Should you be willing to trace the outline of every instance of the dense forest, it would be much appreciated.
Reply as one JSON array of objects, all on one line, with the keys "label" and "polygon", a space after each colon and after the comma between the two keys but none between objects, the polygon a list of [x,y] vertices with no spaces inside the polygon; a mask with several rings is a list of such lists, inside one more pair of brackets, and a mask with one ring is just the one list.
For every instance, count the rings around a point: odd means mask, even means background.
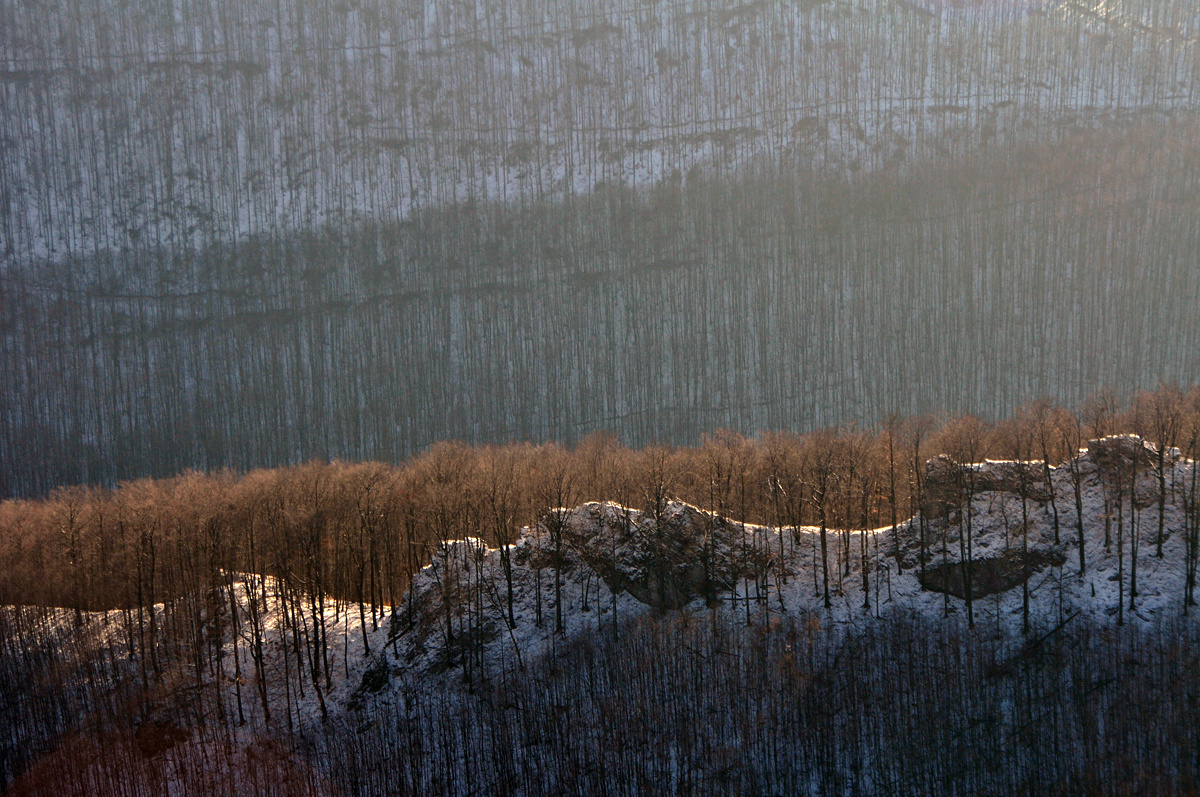
[{"label": "dense forest", "polygon": [[713,629],[705,619],[639,625],[621,637],[574,641],[552,662],[462,702],[437,689],[383,706],[370,720],[340,719],[295,745],[261,738],[239,749],[211,722],[196,734],[204,742],[182,745],[167,723],[74,737],[11,788],[12,795],[129,795],[242,793],[284,797],[313,795],[588,794],[633,795],[664,791],[712,794],[777,793],[1010,794],[1175,795],[1192,792],[1199,772],[1195,675],[1198,668],[1196,626],[1173,621],[1158,629],[1072,628],[1028,655],[1008,657],[997,642],[899,617],[846,644],[834,642],[813,617],[786,621],[770,631],[736,626]]},{"label": "dense forest", "polygon": [[397,462],[443,439],[576,443],[593,430],[612,430],[624,443],[694,445],[713,428],[810,430],[897,413],[971,412],[998,419],[1039,394],[1074,406],[1103,384],[1124,400],[1164,379],[1189,383],[1197,371],[1197,251],[1196,8],[1173,0],[1080,3],[754,2],[399,4],[360,1],[301,8],[248,1],[218,6],[180,3],[0,4],[0,373],[0,495],[43,495],[56,486],[232,467],[242,470],[335,458]]},{"label": "dense forest", "polygon": [[[0,502],[0,604],[40,604],[86,610],[143,608],[212,586],[217,573],[231,570],[300,578],[298,590],[380,605],[397,605],[414,571],[428,563],[437,543],[474,536],[495,547],[513,540],[521,527],[535,525],[548,510],[594,501],[610,501],[630,507],[649,505],[667,496],[746,522],[778,527],[816,524],[822,511],[830,528],[869,529],[896,524],[920,512],[927,461],[943,454],[961,463],[1003,458],[1062,465],[1092,438],[1130,432],[1194,460],[1200,443],[1200,388],[1165,387],[1139,393],[1129,407],[1120,406],[1109,391],[1095,395],[1077,412],[1044,400],[1030,404],[1005,422],[990,424],[975,416],[891,418],[878,427],[839,427],[801,435],[781,431],[749,438],[726,430],[706,437],[699,446],[627,448],[613,434],[591,434],[577,446],[517,444],[473,447],[457,442],[442,443],[400,465],[311,461],[302,465],[243,473],[227,470],[124,482],[117,487],[59,487],[46,498]],[[1069,528],[1074,507],[1063,506],[1060,527]]]},{"label": "dense forest", "polygon": [[[198,795],[232,779],[264,793],[635,793],[657,782],[712,793],[801,789],[973,793],[985,790],[1174,793],[1196,782],[1194,595],[1200,548],[1200,390],[1164,386],[1123,406],[1101,393],[1073,412],[1043,400],[994,425],[975,417],[887,419],[877,427],[745,436],[722,431],[695,447],[627,449],[611,435],[592,435],[578,445],[439,446],[398,466],[317,462],[270,471],[198,473],[103,488],[61,488],[47,498],[0,503],[1,694],[19,710],[8,721],[0,777],[18,793],[63,793],[154,793],[166,783]],[[677,601],[618,577],[582,552],[617,548],[616,536],[581,542],[566,510],[599,500],[650,555],[632,569],[653,570],[673,555],[707,564],[702,585]],[[1024,574],[988,569],[999,561]]]},{"label": "dense forest", "polygon": [[1179,0],[0,0],[0,795],[18,797],[748,794],[1195,794],[1200,788],[1200,271],[1200,3]]}]

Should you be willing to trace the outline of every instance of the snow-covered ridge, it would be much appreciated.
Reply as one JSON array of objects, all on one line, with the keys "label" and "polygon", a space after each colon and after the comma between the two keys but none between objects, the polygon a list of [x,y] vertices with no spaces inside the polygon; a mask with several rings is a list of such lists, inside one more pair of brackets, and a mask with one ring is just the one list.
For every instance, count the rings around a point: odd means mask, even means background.
[{"label": "snow-covered ridge", "polygon": [[[962,467],[976,476],[968,529],[963,494],[952,508],[907,520],[895,529],[825,531],[830,607],[825,607],[820,528],[776,528],[740,523],[680,502],[666,502],[656,513],[602,502],[553,511],[504,552],[456,543],[416,577],[407,608],[416,621],[401,632],[398,666],[442,672],[465,665],[479,672],[519,666],[554,646],[558,637],[605,630],[633,617],[661,611],[754,613],[822,613],[836,624],[858,625],[892,611],[916,611],[935,621],[965,611],[964,562],[970,562],[976,623],[1019,636],[1023,627],[1021,585],[1029,586],[1032,627],[1045,627],[1079,611],[1101,622],[1144,622],[1183,613],[1188,565],[1188,506],[1194,509],[1193,462],[1165,453],[1162,557],[1158,557],[1158,480],[1156,448],[1133,436],[1095,440],[1073,462],[1049,469],[1051,489],[1035,483],[1045,471],[1041,463],[987,462]],[[944,480],[950,459],[931,460],[928,490],[946,496]],[[1138,465],[1119,475],[1113,464],[1126,454]],[[472,639],[473,660],[453,639]],[[1084,570],[1080,571],[1080,510],[1083,524]],[[508,584],[512,578],[512,628],[508,619]],[[1025,482],[1013,478],[1019,467],[1029,470]]]},{"label": "snow-covered ridge", "polygon": [[[220,682],[246,745],[265,732],[316,730],[331,722],[368,723],[373,706],[432,690],[470,688],[528,671],[559,648],[590,636],[618,635],[633,622],[657,617],[705,615],[715,622],[769,626],[773,617],[813,618],[821,627],[854,634],[894,615],[966,626],[968,591],[976,632],[1015,646],[1077,617],[1098,624],[1137,624],[1149,628],[1183,614],[1196,531],[1196,463],[1164,451],[1164,471],[1157,471],[1157,450],[1134,436],[1095,440],[1072,461],[1050,469],[1053,501],[1004,480],[1019,463],[991,462],[960,466],[978,476],[976,492],[939,516],[918,515],[892,528],[848,530],[807,526],[780,528],[744,523],[675,500],[640,509],[607,502],[553,509],[509,545],[495,550],[475,536],[441,542],[398,606],[372,608],[332,597],[319,606],[270,577],[229,573],[239,620],[209,623],[223,639]],[[110,648],[136,679],[139,663],[126,659],[120,612],[87,615],[90,644]],[[65,628],[75,621],[67,609],[43,620]],[[318,626],[327,652],[310,656]],[[930,463],[933,490],[946,461]],[[1162,553],[1159,557],[1159,500],[1163,500]],[[1044,472],[1039,462],[1029,476]]]}]

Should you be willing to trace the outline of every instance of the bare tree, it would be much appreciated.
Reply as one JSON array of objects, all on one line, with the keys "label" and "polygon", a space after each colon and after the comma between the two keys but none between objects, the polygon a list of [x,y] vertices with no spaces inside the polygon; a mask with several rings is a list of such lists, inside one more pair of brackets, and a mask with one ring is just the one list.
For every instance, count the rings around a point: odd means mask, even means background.
[{"label": "bare tree", "polygon": [[957,464],[961,491],[959,502],[960,544],[960,564],[962,571],[969,627],[974,628],[973,582],[974,568],[973,545],[973,504],[977,489],[979,472],[988,451],[988,428],[978,416],[965,416],[948,423],[942,430],[939,438],[942,447]]},{"label": "bare tree", "polygon": [[828,531],[830,502],[840,467],[838,455],[839,451],[835,430],[825,430],[806,437],[805,443],[805,466],[810,492],[810,501],[818,516],[823,603],[826,609],[832,608],[829,580],[829,563],[827,535]]},{"label": "bare tree", "polygon": [[549,534],[552,547],[551,556],[554,569],[555,632],[561,635],[565,632],[562,602],[562,569],[565,563],[564,538],[568,513],[573,507],[578,491],[578,480],[567,452],[559,446],[543,446],[538,453],[538,491],[542,520]]},{"label": "bare tree", "polygon": [[1059,461],[1059,435],[1062,424],[1058,421],[1062,412],[1050,399],[1040,399],[1022,410],[1021,414],[1027,415],[1034,428],[1037,448],[1041,458],[1042,477],[1045,483],[1049,498],[1048,502],[1051,510],[1055,545],[1060,544],[1060,523],[1056,495],[1052,473],[1052,466]]},{"label": "bare tree", "polygon": [[906,445],[911,455],[908,459],[910,486],[910,517],[914,517],[918,520],[920,549],[919,553],[920,581],[925,584],[926,566],[928,558],[927,519],[922,509],[925,496],[925,486],[924,482],[925,466],[923,445],[927,436],[935,424],[930,416],[921,416],[910,420],[906,425],[905,432]]},{"label": "bare tree", "polygon": [[1152,437],[1156,444],[1155,473],[1158,483],[1158,523],[1155,556],[1162,559],[1165,533],[1165,511],[1167,499],[1167,468],[1174,463],[1173,453],[1183,424],[1184,395],[1177,385],[1162,384],[1155,392],[1140,392],[1135,398],[1133,408],[1135,423],[1140,435]]},{"label": "bare tree", "polygon": [[1084,442],[1083,422],[1079,413],[1064,412],[1058,416],[1059,433],[1068,451],[1066,462],[1071,477],[1076,513],[1076,522],[1078,538],[1079,573],[1081,580],[1086,572],[1086,538],[1084,528],[1083,503],[1083,475],[1080,462]]}]

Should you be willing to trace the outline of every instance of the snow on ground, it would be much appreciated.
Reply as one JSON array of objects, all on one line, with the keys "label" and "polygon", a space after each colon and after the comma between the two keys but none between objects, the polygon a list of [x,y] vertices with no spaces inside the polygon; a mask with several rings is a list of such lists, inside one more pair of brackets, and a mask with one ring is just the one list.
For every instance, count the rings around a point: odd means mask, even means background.
[{"label": "snow on ground", "polygon": [[[671,612],[716,613],[730,621],[757,621],[784,613],[814,612],[823,626],[852,633],[893,612],[922,615],[931,622],[966,622],[965,600],[921,587],[919,516],[891,528],[849,533],[828,529],[830,608],[826,608],[821,590],[820,531],[813,527],[778,529],[728,520],[679,502],[668,502],[659,513],[666,537],[688,530],[710,540],[715,598],[711,606],[697,593],[673,609],[654,598],[665,590],[647,571],[656,550],[668,558],[667,590],[701,589],[695,564],[669,556],[695,557],[695,550],[658,547],[653,513],[607,503],[555,510],[537,528],[525,529],[510,548],[513,626],[508,623],[508,588],[503,554],[475,538],[446,542],[416,578],[404,602],[373,622],[367,607],[365,636],[356,603],[326,607],[333,684],[323,695],[329,714],[349,717],[375,699],[389,700],[405,690],[471,689],[518,674],[574,638],[611,633],[639,618]],[[1030,632],[1023,635],[1021,586],[974,599],[975,630],[1017,647],[1078,616],[1100,623],[1154,624],[1184,612],[1185,553],[1183,500],[1194,463],[1169,462],[1163,557],[1155,555],[1158,529],[1157,478],[1151,471],[1141,473],[1134,524],[1138,535],[1137,596],[1131,600],[1130,514],[1121,507],[1123,564],[1118,561],[1117,511],[1111,506],[1106,546],[1104,473],[1086,452],[1079,458],[1087,569],[1080,574],[1074,489],[1069,466],[1051,469],[1059,517],[1059,540],[1055,543],[1052,506],[1027,499],[1028,550],[1046,555],[1029,578]],[[979,572],[989,560],[1017,556],[1022,547],[1022,499],[1014,492],[992,491],[976,495],[972,503],[973,559]],[[958,515],[926,523],[927,571],[961,562]],[[281,617],[268,617],[273,712],[283,714]],[[292,696],[296,726],[314,729],[322,724],[319,698],[306,682],[304,696]],[[240,654],[243,679],[254,672],[244,629]],[[561,634],[555,598],[555,561],[561,561]],[[247,684],[242,701],[257,718],[254,692]],[[864,595],[862,546],[864,533],[868,550],[867,591]],[[553,522],[562,524],[557,560]],[[258,589],[275,590],[274,581],[266,578]],[[231,655],[224,668],[232,679]]]},{"label": "snow on ground", "polygon": [[[559,512],[562,525],[562,634],[556,633],[553,521],[525,531],[511,549],[514,628],[506,623],[506,580],[501,551],[455,542],[417,576],[409,604],[398,609],[403,630],[389,654],[395,671],[411,687],[427,679],[474,684],[485,678],[504,678],[579,635],[606,633],[637,617],[674,610],[633,598],[632,592],[654,592],[636,585],[639,550],[622,531],[622,522],[633,527],[632,537],[654,538],[654,521],[650,513],[609,504],[591,504]],[[1185,571],[1184,515],[1180,503],[1193,463],[1176,461],[1167,479],[1176,488],[1168,497],[1162,558],[1157,557],[1158,514],[1154,473],[1141,473],[1135,516],[1123,505],[1119,562],[1116,507],[1111,506],[1106,545],[1104,482],[1093,458],[1080,458],[1087,569],[1080,573],[1074,491],[1070,467],[1052,469],[1060,538],[1055,540],[1051,504],[1025,500],[1028,535],[1022,535],[1022,498],[1015,493],[995,490],[974,496],[972,557],[978,579],[989,564],[1007,559],[1019,574],[1022,546],[1040,556],[1029,579],[1030,635],[1040,635],[1079,615],[1100,623],[1153,624],[1182,612]],[[965,600],[922,587],[920,576],[920,521],[916,517],[897,527],[858,532],[827,531],[831,608],[825,608],[821,589],[819,528],[782,529],[724,521],[725,536],[709,529],[720,546],[709,554],[743,569],[735,580],[722,583],[712,607],[696,594],[679,611],[724,613],[731,619],[758,620],[763,614],[814,612],[826,627],[860,628],[891,612],[917,613],[934,622],[966,620]],[[977,633],[1024,644],[1020,577],[1008,589],[977,597],[973,603]],[[961,562],[959,517],[955,514],[926,523],[928,571]],[[673,518],[689,518],[701,535],[707,512],[672,501],[661,510],[662,522],[669,532]],[[1131,599],[1132,567],[1129,531],[1131,522],[1138,536],[1137,595]],[[606,540],[612,540],[613,561],[595,558]],[[864,594],[862,544],[866,535],[868,578]],[[614,595],[607,582],[622,582],[630,586]],[[676,566],[677,586],[690,577]]]},{"label": "snow on ground", "polygon": [[[235,731],[242,746],[252,744],[265,733],[291,730],[303,737],[331,720],[368,721],[371,702],[396,700],[411,690],[455,693],[516,675],[575,638],[616,632],[635,619],[672,612],[711,613],[726,622],[756,622],[785,613],[814,613],[822,627],[850,634],[893,612],[922,616],[932,623],[966,621],[965,600],[923,587],[920,578],[920,516],[888,528],[849,533],[828,529],[830,606],[826,608],[821,588],[820,529],[810,527],[778,529],[728,520],[676,501],[660,506],[657,531],[654,513],[607,503],[555,510],[537,527],[524,530],[505,555],[475,537],[443,543],[400,605],[372,611],[353,602],[328,600],[323,610],[331,678],[295,677],[295,626],[285,624],[276,578],[236,574],[240,622],[236,653],[232,634],[227,633],[222,664],[229,706],[233,706],[239,670],[245,723]],[[1051,504],[1025,500],[1028,536],[1022,535],[1022,498],[1014,492],[995,490],[976,495],[972,503],[972,557],[978,574],[991,562],[1017,556],[1023,545],[1042,556],[1029,580],[1030,633],[1023,634],[1021,585],[974,599],[975,632],[1017,647],[1078,616],[1097,622],[1153,625],[1182,613],[1186,559],[1184,502],[1195,465],[1173,455],[1167,463],[1168,492],[1161,559],[1157,555],[1157,477],[1152,471],[1140,473],[1134,517],[1124,505],[1119,514],[1123,530],[1118,543],[1118,512],[1109,499],[1107,536],[1104,471],[1090,452],[1079,458],[1087,569],[1080,573],[1073,475],[1067,464],[1051,470],[1059,516],[1059,539],[1055,542]],[[954,572],[960,560],[960,513],[926,521],[926,571]],[[247,609],[252,591],[263,608],[264,662],[271,721],[262,712]],[[96,615],[97,642],[123,649],[119,611]],[[1138,533],[1137,596],[1131,600],[1132,567],[1129,526]],[[298,620],[302,647],[316,614],[306,600]],[[511,566],[513,625],[509,625],[507,556]],[[556,562],[560,564],[561,613],[555,595]],[[867,587],[863,582],[863,538],[867,544]],[[67,610],[46,622],[72,622]],[[985,463],[979,472],[1004,463]]]}]

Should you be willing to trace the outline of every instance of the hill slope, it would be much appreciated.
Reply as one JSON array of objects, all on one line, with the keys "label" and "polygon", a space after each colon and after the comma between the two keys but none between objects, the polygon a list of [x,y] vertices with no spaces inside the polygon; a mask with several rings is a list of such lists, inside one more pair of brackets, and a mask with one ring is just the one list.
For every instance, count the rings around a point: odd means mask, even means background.
[{"label": "hill slope", "polygon": [[[466,794],[479,791],[635,794],[651,786],[715,793],[823,788],[841,792],[918,792],[929,777],[943,794],[1030,788],[1170,794],[1191,782],[1199,633],[1184,600],[1196,550],[1196,464],[1165,451],[1160,473],[1157,450],[1132,435],[1094,440],[1080,456],[1050,471],[1055,506],[1040,463],[929,461],[922,513],[891,530],[826,530],[827,594],[819,527],[775,528],[742,523],[667,499],[643,511],[604,502],[554,510],[507,548],[493,551],[474,538],[443,542],[402,603],[376,614],[350,600],[319,606],[268,577],[234,575],[235,620],[209,607],[209,636],[222,648],[217,671],[163,660],[162,687],[140,696],[117,690],[100,701],[128,700],[138,708],[95,754],[88,734],[73,736],[33,770],[51,789],[60,771],[85,773],[93,784],[116,778],[133,789],[204,790],[217,781],[304,794]],[[148,664],[126,657],[120,612],[85,616],[79,626],[65,613],[47,616],[39,637],[84,640],[93,653],[73,688],[84,691],[135,681]],[[19,748],[34,752],[55,739],[19,722],[8,729]],[[16,694],[40,713],[44,677],[36,670]],[[1075,485],[1079,485],[1086,569],[1080,572]],[[1164,499],[1162,557],[1157,556],[1159,498]],[[1141,767],[1149,755],[1161,763],[1152,772]],[[966,513],[963,486],[975,494]]]}]

